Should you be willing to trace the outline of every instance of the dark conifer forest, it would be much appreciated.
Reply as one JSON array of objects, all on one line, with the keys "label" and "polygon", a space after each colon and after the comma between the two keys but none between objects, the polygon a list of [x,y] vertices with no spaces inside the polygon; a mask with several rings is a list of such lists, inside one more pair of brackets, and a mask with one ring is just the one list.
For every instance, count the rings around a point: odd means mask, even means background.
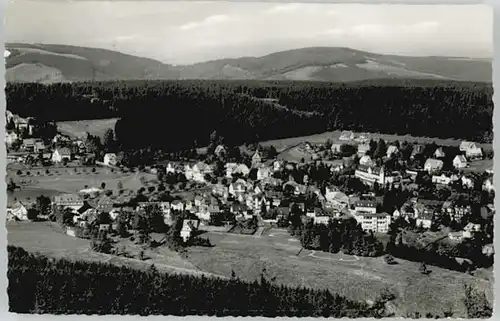
[{"label": "dark conifer forest", "polygon": [[456,138],[488,143],[492,141],[493,90],[491,84],[424,80],[379,80],[348,83],[233,81],[147,81],[68,83],[47,85],[9,83],[6,88],[7,108],[14,113],[24,117],[30,116],[49,121],[96,119],[119,117],[115,130],[118,142],[124,150],[150,148],[175,151],[208,144],[210,134],[215,130],[223,137],[228,145],[239,144],[288,137],[308,135],[333,130],[349,130],[444,138]]},{"label": "dark conifer forest", "polygon": [[76,262],[63,259],[50,259],[43,256],[28,253],[21,248],[8,246],[8,293],[10,305],[10,312],[22,313],[81,314],[190,315],[247,316],[299,316],[350,317],[385,317],[384,298],[377,299],[374,305],[352,301],[325,290],[316,290],[278,285],[267,279],[263,273],[260,279],[253,282],[244,282],[235,277],[224,279],[162,273],[153,267],[146,271],[137,270],[100,263]]}]

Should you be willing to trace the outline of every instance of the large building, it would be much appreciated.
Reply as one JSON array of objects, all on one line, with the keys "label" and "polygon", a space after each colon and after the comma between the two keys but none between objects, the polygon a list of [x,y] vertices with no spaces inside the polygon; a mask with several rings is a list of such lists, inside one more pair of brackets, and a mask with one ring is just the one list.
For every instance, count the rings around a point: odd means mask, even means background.
[{"label": "large building", "polygon": [[392,174],[385,171],[384,167],[374,167],[359,165],[355,172],[355,176],[365,183],[365,184],[372,185],[377,182],[380,185],[390,184],[398,181],[400,177]]},{"label": "large building", "polygon": [[355,217],[358,223],[360,223],[363,230],[367,232],[382,233],[386,233],[389,231],[389,227],[391,223],[391,215],[387,213],[378,213],[360,212],[356,212]]}]

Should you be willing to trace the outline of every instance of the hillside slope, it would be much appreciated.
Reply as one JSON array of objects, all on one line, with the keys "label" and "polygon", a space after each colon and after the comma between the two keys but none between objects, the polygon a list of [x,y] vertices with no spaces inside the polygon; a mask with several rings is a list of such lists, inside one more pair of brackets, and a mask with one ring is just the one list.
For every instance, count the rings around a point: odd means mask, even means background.
[{"label": "hillside slope", "polygon": [[[11,53],[6,60],[6,81],[20,82],[29,81],[39,82],[78,81],[85,81],[94,80],[98,81],[113,80],[152,79],[178,79],[178,71],[171,66],[152,59],[133,56],[109,50],[92,48],[60,45],[32,44],[6,44],[6,49]],[[21,70],[19,66],[23,66]]]},{"label": "hillside slope", "polygon": [[173,66],[151,59],[133,56],[109,50],[59,45],[25,44],[6,44],[10,55],[6,60],[7,66],[6,81],[19,82],[33,81],[38,82],[83,81],[92,80],[166,79],[170,80],[185,79],[297,80],[328,81],[339,82],[389,78],[402,79],[432,79],[492,82],[492,65],[491,60],[439,57],[414,57],[376,54],[347,48],[333,47],[316,47],[297,49],[273,53],[262,57],[245,57],[233,59],[223,59],[181,66]]}]

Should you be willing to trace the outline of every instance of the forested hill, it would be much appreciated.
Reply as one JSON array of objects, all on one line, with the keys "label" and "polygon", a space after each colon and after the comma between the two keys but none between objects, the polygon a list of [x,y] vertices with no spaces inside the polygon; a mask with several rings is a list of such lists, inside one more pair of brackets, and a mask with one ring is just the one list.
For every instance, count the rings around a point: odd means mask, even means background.
[{"label": "forested hill", "polygon": [[187,65],[172,65],[152,59],[125,54],[115,51],[96,48],[47,44],[20,44],[10,43],[5,46],[10,55],[6,59],[6,80],[14,82],[31,82],[52,83],[57,82],[150,79],[176,80],[185,79],[268,80],[299,80],[344,82],[371,79],[428,79],[492,82],[492,59],[451,58],[453,57],[414,57],[378,54],[341,47],[308,47],[272,53],[261,57],[245,57],[230,59],[222,59]]},{"label": "forested hill", "polygon": [[333,130],[348,130],[432,137],[455,138],[486,142],[492,142],[493,89],[491,84],[478,83],[427,81],[367,81],[342,84],[317,82],[197,81],[150,81],[56,84],[50,85],[9,83],[6,88],[7,108],[16,114],[54,121],[119,117],[116,127],[116,135],[123,148],[159,148],[167,150],[175,150],[207,144],[211,133],[215,130],[226,139],[226,144],[238,144],[287,137],[308,135]]}]

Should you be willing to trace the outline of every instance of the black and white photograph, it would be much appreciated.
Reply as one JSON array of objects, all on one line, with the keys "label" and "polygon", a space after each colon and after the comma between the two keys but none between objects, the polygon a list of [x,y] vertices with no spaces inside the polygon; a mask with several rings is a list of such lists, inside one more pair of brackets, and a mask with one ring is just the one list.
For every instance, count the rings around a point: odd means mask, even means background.
[{"label": "black and white photograph", "polygon": [[10,0],[4,6],[5,118],[6,177],[7,291],[9,313],[60,315],[124,315],[366,318],[492,318],[494,302],[494,264],[493,95],[493,9],[486,5],[438,5],[215,1],[116,1]]}]

